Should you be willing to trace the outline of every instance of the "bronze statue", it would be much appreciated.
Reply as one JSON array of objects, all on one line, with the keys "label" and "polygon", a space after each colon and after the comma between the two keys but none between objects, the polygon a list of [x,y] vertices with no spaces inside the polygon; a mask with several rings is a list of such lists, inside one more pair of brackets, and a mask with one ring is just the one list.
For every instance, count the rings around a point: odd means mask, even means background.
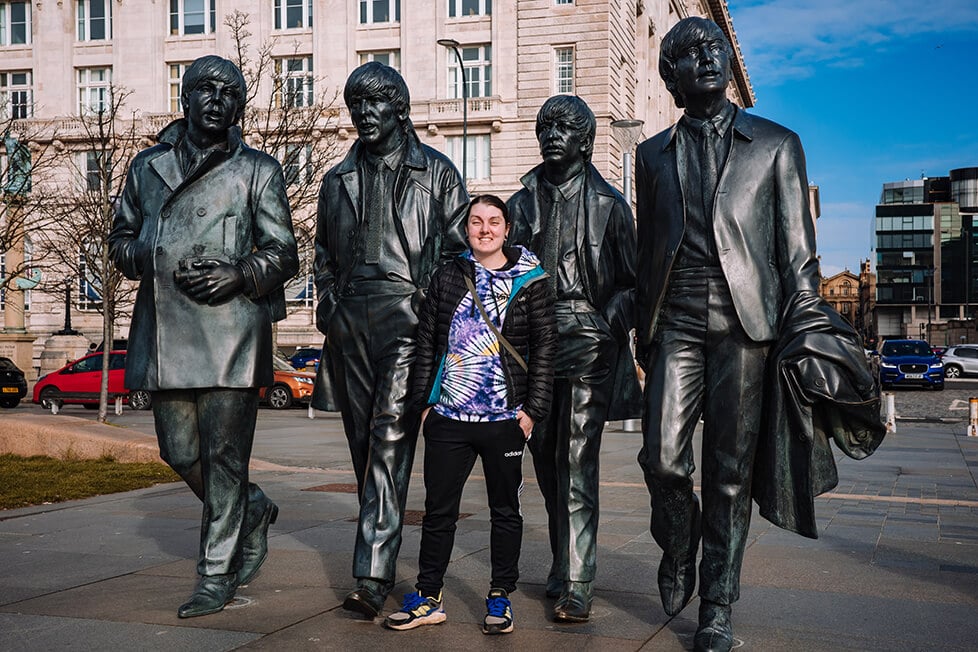
[{"label": "bronze statue", "polygon": [[129,337],[125,377],[127,388],[150,390],[161,456],[186,482],[203,504],[197,588],[177,613],[182,619],[217,612],[233,599],[237,586],[249,583],[266,558],[268,526],[275,521],[279,508],[247,477],[258,407],[258,388],[272,384],[272,321],[285,317],[284,283],[298,272],[298,256],[282,170],[278,161],[243,144],[238,124],[245,108],[246,84],[241,72],[232,62],[213,55],[195,60],[183,76],[181,98],[185,118],[172,122],[159,135],[159,144],[138,154],[133,160],[109,238],[112,259],[128,279],[140,280]]},{"label": "bronze statue", "polygon": [[[644,442],[639,458],[651,496],[653,537],[663,551],[657,579],[666,614],[677,615],[692,597],[696,582],[696,561],[702,537],[702,556],[699,566],[699,626],[694,639],[695,650],[729,650],[733,643],[731,604],[738,599],[741,566],[751,512],[752,483],[766,517],[785,527],[814,537],[814,521],[802,524],[814,494],[794,496],[797,486],[810,484],[816,495],[835,484],[826,472],[832,454],[801,476],[794,457],[806,464],[826,438],[821,426],[791,392],[777,391],[786,373],[815,390],[808,362],[791,371],[782,365],[782,354],[811,361],[831,346],[838,354],[821,372],[843,378],[857,399],[870,450],[880,443],[878,393],[854,332],[818,298],[819,275],[804,156],[798,136],[784,127],[742,111],[726,98],[733,52],[723,32],[711,21],[695,17],[681,20],[664,38],[660,50],[659,72],[684,114],[677,124],[638,146],[636,168],[639,258],[637,312],[637,360],[646,370]],[[693,433],[700,417],[704,420],[702,454],[702,511],[693,490]],[[757,450],[779,451],[797,447],[788,466],[772,453],[755,465]],[[838,393],[817,398],[828,405],[840,398]]]},{"label": "bronze statue", "polygon": [[546,505],[553,562],[547,579],[547,596],[556,598],[552,617],[559,622],[583,622],[589,620],[596,563],[598,515],[599,448],[605,420],[636,417],[640,409],[638,381],[629,345],[634,309],[636,237],[631,211],[625,199],[604,180],[590,161],[596,129],[595,115],[580,97],[560,95],[548,99],[537,114],[536,132],[543,162],[520,179],[524,187],[508,201],[512,221],[509,243],[527,246],[539,256],[555,287],[558,340],[552,407],[547,419],[537,425],[529,442],[537,477]]},{"label": "bronze statue", "polygon": [[409,117],[410,101],[408,89],[398,71],[374,61],[354,69],[346,83],[343,96],[359,136],[345,158],[324,176],[320,192],[317,219],[315,277],[318,297],[317,328],[325,334],[328,364],[321,365],[313,405],[322,409],[340,409],[358,483],[360,511],[353,563],[357,586],[345,599],[343,607],[373,619],[381,610],[395,580],[395,564],[401,541],[402,521],[419,426],[419,413],[407,408],[410,369],[414,361],[418,312],[434,266],[464,250],[464,221],[469,202],[462,178],[447,157],[420,143]]}]

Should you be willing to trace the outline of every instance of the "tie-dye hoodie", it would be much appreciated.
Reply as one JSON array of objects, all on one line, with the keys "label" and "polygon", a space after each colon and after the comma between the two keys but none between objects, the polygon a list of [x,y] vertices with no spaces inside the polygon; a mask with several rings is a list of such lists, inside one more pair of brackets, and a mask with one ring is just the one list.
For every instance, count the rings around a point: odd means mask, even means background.
[{"label": "tie-dye hoodie", "polygon": [[[466,293],[455,310],[449,332],[447,352],[435,388],[438,397],[434,409],[443,416],[461,421],[498,421],[515,418],[520,405],[508,409],[506,382],[500,359],[500,344],[476,306],[470,293]],[[489,270],[477,262],[470,251],[460,255],[474,264],[476,290],[490,318],[496,327],[501,330],[509,303],[527,281],[543,274],[539,261],[533,253],[520,246],[521,253],[517,263],[505,269]]]}]

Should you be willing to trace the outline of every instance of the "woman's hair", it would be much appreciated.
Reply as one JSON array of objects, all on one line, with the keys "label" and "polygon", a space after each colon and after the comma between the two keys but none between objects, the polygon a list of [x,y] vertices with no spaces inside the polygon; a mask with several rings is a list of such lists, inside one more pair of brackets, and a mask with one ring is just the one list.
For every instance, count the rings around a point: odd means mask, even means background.
[{"label": "woman's hair", "polygon": [[480,204],[494,207],[500,210],[506,224],[510,224],[510,219],[507,206],[498,196],[491,194],[482,194],[472,197],[468,208],[467,215],[471,213],[473,207]]}]

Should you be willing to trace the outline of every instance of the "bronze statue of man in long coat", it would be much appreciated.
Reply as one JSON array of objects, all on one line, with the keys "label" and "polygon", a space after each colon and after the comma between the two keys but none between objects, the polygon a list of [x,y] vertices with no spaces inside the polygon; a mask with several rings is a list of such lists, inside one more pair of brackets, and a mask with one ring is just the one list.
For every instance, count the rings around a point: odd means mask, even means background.
[{"label": "bronze statue of man in long coat", "polygon": [[127,388],[150,390],[161,456],[203,501],[197,589],[177,613],[181,617],[199,616],[222,610],[239,585],[250,582],[266,558],[268,526],[277,519],[278,507],[247,477],[258,407],[258,388],[272,384],[272,321],[286,317],[283,286],[298,270],[298,257],[282,169],[276,160],[243,144],[238,125],[245,109],[246,83],[239,69],[230,61],[214,55],[196,59],[183,76],[181,96],[185,117],[170,124],[159,135],[159,144],[138,154],[133,160],[109,238],[112,259],[128,279],[140,280],[129,337],[125,377]]}]

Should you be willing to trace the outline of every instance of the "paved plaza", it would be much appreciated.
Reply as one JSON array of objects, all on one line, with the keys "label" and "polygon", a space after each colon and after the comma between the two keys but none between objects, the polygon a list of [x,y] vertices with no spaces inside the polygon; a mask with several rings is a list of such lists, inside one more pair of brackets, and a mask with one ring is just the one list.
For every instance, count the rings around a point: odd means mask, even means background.
[{"label": "paved plaza", "polygon": [[[610,423],[602,445],[600,543],[593,618],[587,625],[558,625],[547,619],[551,603],[543,594],[549,559],[544,505],[527,459],[520,590],[512,596],[517,630],[505,637],[485,637],[480,630],[489,573],[488,509],[479,465],[466,487],[454,554],[444,587],[447,624],[396,633],[350,615],[339,606],[352,585],[351,560],[357,514],[354,478],[338,415],[320,413],[312,420],[300,410],[260,412],[253,475],[282,509],[270,532],[270,556],[261,573],[223,613],[187,620],[177,619],[176,608],[193,590],[200,507],[193,495],[180,484],[0,513],[0,650],[375,650],[379,649],[690,650],[699,601],[671,619],[661,609],[654,576],[661,554],[649,535],[649,499],[636,459],[641,437]],[[734,606],[734,629],[743,650],[975,650],[978,646],[978,437],[966,437],[967,411],[952,411],[954,388],[941,392],[897,392],[897,406],[907,413],[874,456],[859,462],[838,455],[840,486],[816,501],[820,538],[812,541],[778,529],[754,514],[743,573],[741,600]],[[395,591],[384,612],[396,609],[401,593],[411,590],[417,569],[423,489],[420,471],[421,444],[408,504],[412,524],[406,526]],[[0,429],[58,428],[65,440],[92,427],[89,412],[72,407],[55,416],[26,406],[0,413]],[[126,411],[105,431],[153,447],[151,413]],[[935,400],[947,414],[914,417],[910,405]]]}]

